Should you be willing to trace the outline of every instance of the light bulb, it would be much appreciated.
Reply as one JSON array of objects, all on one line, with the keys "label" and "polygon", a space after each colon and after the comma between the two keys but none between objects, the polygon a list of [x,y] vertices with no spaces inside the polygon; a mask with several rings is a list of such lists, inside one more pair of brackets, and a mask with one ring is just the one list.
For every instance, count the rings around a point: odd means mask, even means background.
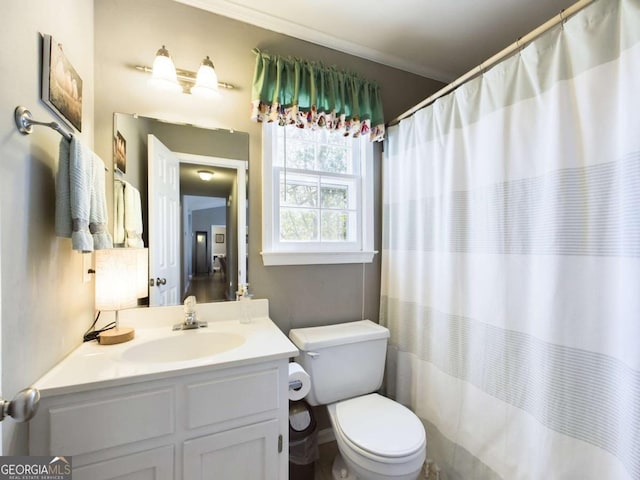
[{"label": "light bulb", "polygon": [[191,93],[194,95],[207,98],[213,98],[217,95],[218,87],[218,79],[212,62],[208,56],[202,61],[202,62],[198,71],[195,84],[191,89]]},{"label": "light bulb", "polygon": [[157,51],[152,70],[152,76],[148,83],[155,88],[167,91],[181,92],[182,88],[177,81],[176,69],[164,45]]}]

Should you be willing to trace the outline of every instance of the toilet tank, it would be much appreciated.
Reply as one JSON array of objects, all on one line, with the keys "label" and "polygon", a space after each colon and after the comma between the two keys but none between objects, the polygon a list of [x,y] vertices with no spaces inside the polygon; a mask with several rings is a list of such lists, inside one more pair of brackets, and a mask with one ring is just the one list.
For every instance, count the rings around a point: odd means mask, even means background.
[{"label": "toilet tank", "polygon": [[301,352],[297,360],[311,377],[311,389],[305,400],[312,405],[323,405],[373,392],[380,388],[383,377],[386,354],[386,349],[389,333],[388,329],[369,320],[358,321],[325,326],[294,329],[290,330],[289,337]]}]

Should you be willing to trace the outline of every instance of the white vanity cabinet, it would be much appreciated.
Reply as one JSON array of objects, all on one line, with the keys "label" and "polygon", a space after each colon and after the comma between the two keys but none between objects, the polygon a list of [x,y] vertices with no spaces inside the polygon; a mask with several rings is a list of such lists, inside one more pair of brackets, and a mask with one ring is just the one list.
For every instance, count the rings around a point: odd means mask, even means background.
[{"label": "white vanity cabinet", "polygon": [[180,480],[228,479],[233,480],[275,480],[288,478],[288,358],[278,358],[244,365],[228,367],[218,366],[175,371],[151,378],[105,387],[80,389],[71,393],[44,395],[40,403],[40,409],[29,427],[30,455],[72,456],[73,480],[131,479]]}]

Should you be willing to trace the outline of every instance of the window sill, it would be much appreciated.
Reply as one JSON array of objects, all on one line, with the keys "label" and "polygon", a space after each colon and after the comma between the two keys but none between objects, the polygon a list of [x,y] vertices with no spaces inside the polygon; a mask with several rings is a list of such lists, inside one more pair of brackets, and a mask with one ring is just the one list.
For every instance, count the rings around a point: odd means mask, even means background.
[{"label": "window sill", "polygon": [[332,264],[371,263],[377,251],[366,251],[364,252],[261,252],[264,266],[292,265],[303,265]]}]

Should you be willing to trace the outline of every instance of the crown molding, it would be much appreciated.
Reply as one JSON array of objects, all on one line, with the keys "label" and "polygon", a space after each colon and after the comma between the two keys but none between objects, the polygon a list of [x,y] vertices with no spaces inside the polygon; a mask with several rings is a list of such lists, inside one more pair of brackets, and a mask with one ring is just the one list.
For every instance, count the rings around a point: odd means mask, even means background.
[{"label": "crown molding", "polygon": [[303,40],[361,58],[446,83],[455,79],[457,75],[426,67],[390,54],[348,41],[276,16],[272,15],[226,0],[175,0],[178,2],[269,30]]}]

